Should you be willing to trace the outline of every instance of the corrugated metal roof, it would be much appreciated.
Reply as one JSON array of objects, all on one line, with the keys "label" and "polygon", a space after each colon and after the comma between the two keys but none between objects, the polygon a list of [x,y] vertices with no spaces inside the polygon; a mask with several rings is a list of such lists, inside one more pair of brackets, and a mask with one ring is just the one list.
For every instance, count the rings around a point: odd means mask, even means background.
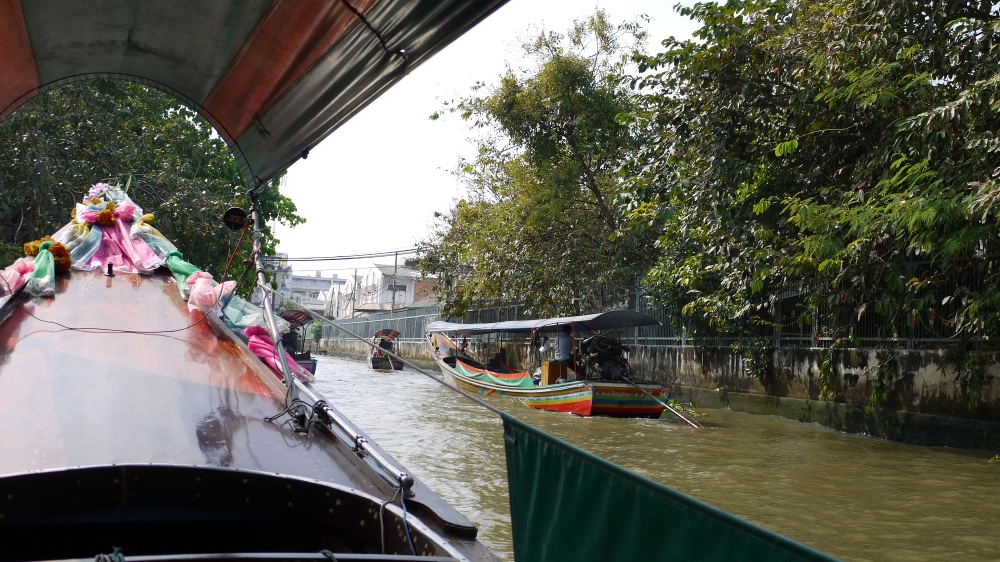
[{"label": "corrugated metal roof", "polygon": [[421,278],[421,271],[401,265],[395,267],[391,264],[376,264],[373,266],[382,273],[384,277],[394,277],[402,279],[417,279]]}]

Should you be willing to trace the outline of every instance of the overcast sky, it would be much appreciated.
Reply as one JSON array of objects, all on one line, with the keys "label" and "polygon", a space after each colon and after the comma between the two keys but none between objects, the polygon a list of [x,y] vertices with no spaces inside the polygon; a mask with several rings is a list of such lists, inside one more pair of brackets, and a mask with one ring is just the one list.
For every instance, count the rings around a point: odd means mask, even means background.
[{"label": "overcast sky", "polygon": [[[453,174],[460,158],[473,159],[475,152],[468,123],[453,115],[434,122],[428,118],[445,101],[463,97],[478,80],[493,85],[509,64],[517,69],[531,64],[522,61],[517,42],[540,28],[564,32],[573,22],[600,7],[609,12],[612,22],[621,22],[645,14],[653,19],[646,27],[650,32],[650,45],[656,48],[666,36],[688,37],[695,27],[691,21],[676,14],[671,0],[620,0],[591,3],[568,0],[513,0],[414,71],[334,133],[289,169],[283,192],[295,202],[306,223],[293,229],[278,225],[279,251],[294,257],[332,256],[408,248],[428,234],[435,211],[446,212],[463,193]],[[367,269],[373,260],[295,264],[296,273],[348,276],[354,268]],[[392,256],[373,261],[392,263]]]}]

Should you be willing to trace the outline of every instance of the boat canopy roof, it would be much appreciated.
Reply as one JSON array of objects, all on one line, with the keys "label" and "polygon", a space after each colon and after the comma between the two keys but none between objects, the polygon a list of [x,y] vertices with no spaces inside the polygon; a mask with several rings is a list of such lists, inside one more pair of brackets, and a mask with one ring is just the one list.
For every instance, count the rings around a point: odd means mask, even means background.
[{"label": "boat canopy roof", "polygon": [[0,0],[0,120],[40,93],[74,81],[104,78],[136,81],[170,93],[203,115],[226,141],[239,164],[244,183],[252,187],[275,177],[406,74],[503,4],[507,0],[323,0],[308,2],[293,0],[81,0],[67,3],[60,0]]},{"label": "boat canopy roof", "polygon": [[399,332],[395,330],[389,329],[381,329],[374,334],[373,339],[379,339],[379,338],[391,341],[399,336]]},{"label": "boat canopy roof", "polygon": [[311,323],[314,319],[307,312],[300,310],[286,310],[279,313],[278,316],[287,321],[292,328],[295,329],[302,327]]},{"label": "boat canopy roof", "polygon": [[634,311],[626,310],[612,311],[588,315],[545,319],[468,324],[439,321],[431,323],[427,330],[429,333],[442,332],[453,332],[458,335],[471,335],[497,332],[528,333],[535,330],[554,329],[559,326],[568,324],[584,330],[597,331],[611,329],[643,326],[660,325],[658,321],[648,315]]}]

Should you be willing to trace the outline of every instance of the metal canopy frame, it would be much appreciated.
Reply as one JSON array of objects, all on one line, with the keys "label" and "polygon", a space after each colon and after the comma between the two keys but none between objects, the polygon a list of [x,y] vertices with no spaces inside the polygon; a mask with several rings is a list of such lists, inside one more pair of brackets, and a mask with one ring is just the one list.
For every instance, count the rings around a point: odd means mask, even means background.
[{"label": "metal canopy frame", "polygon": [[206,117],[226,141],[239,165],[244,183],[253,188],[278,175],[401,78],[502,5],[507,0],[326,0],[307,2],[296,0],[170,0],[83,0],[67,3],[57,0],[0,0],[0,120],[42,92],[76,81],[107,78],[138,82],[168,92]]}]

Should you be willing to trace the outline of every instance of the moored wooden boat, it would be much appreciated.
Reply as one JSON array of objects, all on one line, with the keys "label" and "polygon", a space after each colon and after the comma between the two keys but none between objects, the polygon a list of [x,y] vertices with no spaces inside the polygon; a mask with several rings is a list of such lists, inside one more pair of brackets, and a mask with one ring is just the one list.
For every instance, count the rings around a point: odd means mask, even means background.
[{"label": "moored wooden boat", "polygon": [[[508,396],[519,399],[526,404],[539,409],[570,413],[585,416],[591,415],[593,394],[592,388],[581,382],[568,382],[537,388],[532,382],[530,387],[503,382],[502,374],[488,371],[479,366],[470,358],[458,359],[454,357],[444,357],[437,355],[436,362],[447,379],[467,392],[491,396]],[[471,374],[473,368],[486,376],[475,377]],[[444,338],[443,334],[437,334],[438,338]],[[530,383],[530,375],[524,373]]]},{"label": "moored wooden boat", "polygon": [[[659,418],[663,410],[663,405],[646,395],[632,384],[625,382],[594,380],[582,380],[543,385],[536,385],[528,372],[512,373],[503,373],[487,370],[484,365],[460,353],[454,343],[443,332],[429,333],[429,341],[434,350],[436,363],[444,376],[462,389],[475,394],[508,396],[516,399],[533,408],[570,413],[583,416],[600,415],[620,417],[640,417]],[[666,400],[669,389],[658,383],[640,382],[636,384],[658,399]]]},{"label": "moored wooden boat", "polygon": [[304,348],[304,343],[306,339],[306,327],[312,323],[312,319],[305,311],[293,309],[280,312],[278,316],[289,323],[290,331],[282,337],[282,341],[291,358],[311,375],[315,376],[318,363],[316,359],[312,357],[310,351]]}]

